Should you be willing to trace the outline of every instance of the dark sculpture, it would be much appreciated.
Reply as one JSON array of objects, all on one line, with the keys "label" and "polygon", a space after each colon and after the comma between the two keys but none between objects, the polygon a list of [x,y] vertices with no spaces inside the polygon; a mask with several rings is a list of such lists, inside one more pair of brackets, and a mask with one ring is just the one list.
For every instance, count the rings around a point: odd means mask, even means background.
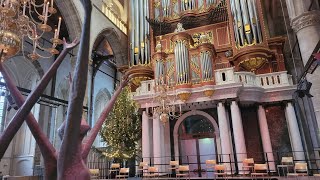
[{"label": "dark sculpture", "polygon": [[59,134],[62,139],[62,144],[58,155],[55,149],[46,136],[42,131],[35,118],[30,111],[37,101],[51,79],[56,72],[59,66],[69,51],[75,47],[79,42],[76,40],[69,44],[64,41],[64,49],[45,75],[43,77],[38,85],[29,95],[25,101],[24,98],[17,88],[12,79],[0,62],[0,70],[7,84],[7,87],[15,101],[19,109],[0,138],[0,159],[2,158],[11,141],[26,118],[27,124],[36,140],[44,159],[45,169],[45,175],[47,180],[70,180],[74,179],[81,180],[86,180],[90,179],[90,175],[85,165],[84,161],[87,157],[90,149],[104,121],[111,110],[118,96],[122,90],[128,83],[128,76],[125,74],[123,80],[111,99],[102,112],[97,123],[91,131],[83,147],[82,141],[89,128],[82,116],[82,106],[85,94],[88,66],[89,52],[90,26],[92,5],[90,0],[81,0],[84,9],[85,15],[81,39],[73,81],[69,98],[67,117],[62,126],[59,130]]}]

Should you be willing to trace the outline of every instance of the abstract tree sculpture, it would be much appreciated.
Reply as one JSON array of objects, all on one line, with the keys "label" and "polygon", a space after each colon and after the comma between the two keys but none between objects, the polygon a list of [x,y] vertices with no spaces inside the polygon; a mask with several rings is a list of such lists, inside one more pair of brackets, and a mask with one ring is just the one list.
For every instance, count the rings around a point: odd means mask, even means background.
[{"label": "abstract tree sculpture", "polygon": [[123,88],[128,82],[128,78],[125,74],[123,80],[111,99],[104,109],[100,116],[98,121],[91,131],[84,144],[82,144],[82,140],[89,129],[86,121],[82,119],[82,106],[85,94],[88,67],[89,53],[89,48],[90,34],[90,26],[92,5],[90,0],[80,0],[84,8],[85,15],[80,42],[80,45],[69,98],[67,117],[60,129],[59,135],[61,135],[62,141],[61,149],[57,152],[47,137],[42,131],[37,121],[30,111],[37,101],[56,72],[59,66],[62,62],[69,51],[79,44],[78,39],[69,44],[64,41],[64,48],[62,52],[42,78],[40,82],[34,90],[29,95],[26,100],[22,95],[15,85],[13,80],[0,62],[0,69],[7,85],[7,87],[19,108],[17,112],[3,133],[0,137],[0,159],[2,159],[4,154],[13,138],[23,123],[25,119],[29,128],[36,140],[44,160],[45,168],[45,175],[47,180],[71,180],[75,179],[80,180],[89,180],[90,178],[88,170],[83,162],[87,157],[90,149],[103,123]]}]

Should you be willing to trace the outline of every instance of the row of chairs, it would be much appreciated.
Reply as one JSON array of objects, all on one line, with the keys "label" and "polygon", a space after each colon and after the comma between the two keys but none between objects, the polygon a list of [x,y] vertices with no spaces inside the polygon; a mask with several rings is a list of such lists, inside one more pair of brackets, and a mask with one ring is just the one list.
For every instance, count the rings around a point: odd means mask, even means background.
[{"label": "row of chairs", "polygon": [[[137,170],[141,177],[147,178],[151,178],[160,177],[160,173],[167,174],[170,176],[175,172],[177,178],[182,177],[186,177],[190,178],[190,171],[188,165],[180,165],[178,161],[170,161],[169,164],[168,172],[159,172],[159,169],[156,167],[148,166],[148,162],[140,162],[139,166]],[[282,157],[281,164],[277,166],[278,173],[280,177],[280,169],[286,169],[288,173],[287,172],[287,176],[308,176],[308,170],[307,163],[294,163],[292,157]],[[248,158],[243,160],[242,171],[244,175],[249,174],[253,177],[262,176],[268,176],[268,164],[258,164],[254,163],[254,158]],[[227,170],[225,164],[217,164],[216,160],[206,160],[206,172],[214,172],[215,177],[221,176],[225,178],[227,175]],[[109,170],[109,179],[111,176],[111,174],[115,174],[116,179],[127,178],[129,175],[129,168],[120,168],[120,163],[112,163]],[[93,178],[97,178],[99,175],[99,169],[90,169],[90,172]],[[292,166],[293,172],[289,172]],[[208,178],[208,173],[206,173],[206,174]]]},{"label": "row of chairs", "polygon": [[[159,178],[161,175],[158,168],[156,167],[148,167],[148,169],[147,170],[143,172],[142,177],[143,178],[148,178],[146,179],[155,178]],[[177,174],[176,172],[176,177],[179,178],[186,178],[190,179],[190,173],[189,166],[187,165],[180,165],[176,170]]]},{"label": "row of chairs", "polygon": [[[288,173],[287,172],[287,176],[308,176],[308,170],[307,163],[294,163],[293,158],[291,157],[282,157],[281,164],[277,166],[279,177],[280,175],[279,168],[286,168]],[[248,158],[243,160],[243,164],[242,169],[243,175],[249,174],[253,177],[262,176],[269,176],[268,163],[260,164],[254,163],[254,158]],[[225,164],[217,164],[215,160],[206,160],[206,172],[210,171],[214,172],[214,176],[220,176],[227,177],[227,170]],[[179,165],[179,161],[170,161],[168,171],[169,177],[175,171],[177,177],[183,176],[187,176],[189,173],[189,166],[183,165],[185,166]],[[140,162],[138,170],[138,173],[143,174],[144,172],[147,176],[151,176],[153,177],[159,175],[158,169],[154,167],[148,167],[148,163],[144,162]],[[288,168],[293,167],[293,172],[290,172]],[[208,173],[206,173],[206,174],[208,178]]]},{"label": "row of chairs", "polygon": [[[280,170],[281,168],[284,176],[285,174],[285,169],[287,173],[287,176],[304,176],[308,175],[308,170],[307,163],[294,163],[293,158],[294,157],[282,157],[281,162],[281,164],[277,166],[278,175],[280,176]],[[245,171],[253,172],[254,170],[258,168],[261,171],[268,171],[268,167],[267,164],[255,164],[253,158],[248,158],[243,160],[243,165],[242,170],[246,175]],[[290,169],[293,169],[293,172],[290,172]]]},{"label": "row of chairs", "polygon": [[[113,173],[115,174],[115,178],[118,179],[125,179],[129,177],[129,170],[131,169],[127,168],[122,168],[120,167],[120,163],[112,163],[109,170],[109,174],[108,178],[110,179]],[[90,169],[91,179],[99,179],[99,175],[100,173],[99,169]]]},{"label": "row of chairs", "polygon": [[[171,176],[175,171],[176,178],[186,178],[190,179],[190,172],[189,165],[181,165],[180,166],[179,161],[170,161],[169,164],[168,172],[163,172],[164,174],[168,174],[170,178]],[[150,178],[159,177],[160,175],[159,169],[155,167],[149,167],[147,162],[140,162],[138,170],[138,172],[141,176],[142,177]],[[216,160],[206,160],[206,167],[208,172],[211,168],[215,172],[215,176],[223,176],[223,177],[227,176],[225,165],[221,164],[216,164]]]}]

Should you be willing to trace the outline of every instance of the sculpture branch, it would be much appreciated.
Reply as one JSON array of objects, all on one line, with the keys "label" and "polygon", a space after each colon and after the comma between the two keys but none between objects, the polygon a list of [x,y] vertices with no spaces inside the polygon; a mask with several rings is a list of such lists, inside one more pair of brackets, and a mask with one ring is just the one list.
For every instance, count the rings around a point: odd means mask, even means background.
[{"label": "sculpture branch", "polygon": [[90,33],[90,29],[91,15],[92,5],[90,0],[81,0],[85,11],[85,14],[81,37],[81,40],[79,50],[77,57],[77,61],[72,82],[71,91],[69,95],[69,103],[68,107],[67,116],[65,123],[62,137],[63,137],[59,155],[58,160],[58,180],[67,179],[74,179],[81,180],[90,179],[90,175],[82,159],[81,155],[82,149],[82,140],[86,131],[80,128],[82,117],[82,109],[83,103],[86,87],[88,70]]},{"label": "sculpture branch", "polygon": [[[57,158],[55,149],[47,137],[42,131],[40,127],[32,113],[28,113],[26,120],[27,124],[37,143],[43,156],[45,167],[46,179],[49,179],[56,180]],[[7,87],[15,101],[18,107],[21,107],[25,100],[23,96],[18,89],[9,74],[4,67],[2,63],[0,63],[0,70],[6,83]]]},{"label": "sculpture branch", "polygon": [[69,44],[65,43],[65,40],[64,43],[64,47],[65,47],[61,53],[55,61],[51,66],[47,73],[43,76],[40,82],[36,88],[31,92],[23,104],[19,109],[13,118],[8,126],[4,131],[1,137],[0,138],[0,158],[1,160],[3,156],[14,136],[17,132],[21,126],[23,124],[24,120],[31,110],[41,95],[52,78],[56,72],[59,66],[62,62],[69,51],[75,47],[78,43],[77,39],[73,43]]},{"label": "sculpture branch", "polygon": [[82,154],[82,158],[85,160],[87,157],[90,151],[92,145],[102,126],[108,115],[111,111],[119,95],[127,84],[128,83],[128,79],[125,74],[124,80],[121,83],[117,90],[115,92],[112,97],[108,103],[104,108],[99,117],[96,123],[92,129],[91,129],[90,133],[87,138],[84,144],[84,146]]}]

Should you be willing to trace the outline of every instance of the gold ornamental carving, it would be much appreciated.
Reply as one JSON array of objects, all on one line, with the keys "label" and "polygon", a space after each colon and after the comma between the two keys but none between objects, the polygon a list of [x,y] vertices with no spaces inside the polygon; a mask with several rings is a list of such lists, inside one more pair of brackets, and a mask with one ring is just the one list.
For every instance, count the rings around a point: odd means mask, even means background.
[{"label": "gold ornamental carving", "polygon": [[212,89],[208,89],[203,92],[206,97],[211,97],[214,93],[215,91]]},{"label": "gold ornamental carving", "polygon": [[127,72],[129,76],[129,79],[131,79],[131,82],[136,86],[140,86],[142,81],[150,80],[153,79],[154,73],[152,69],[149,65],[137,65],[132,67],[131,67]]},{"label": "gold ornamental carving", "polygon": [[183,92],[178,94],[179,99],[183,101],[184,102],[185,102],[190,98],[191,94],[190,92]]},{"label": "gold ornamental carving", "polygon": [[262,57],[252,57],[254,58],[249,58],[240,62],[239,65],[241,67],[252,72],[254,72],[258,69],[260,68],[268,62],[268,60],[266,58]]}]

